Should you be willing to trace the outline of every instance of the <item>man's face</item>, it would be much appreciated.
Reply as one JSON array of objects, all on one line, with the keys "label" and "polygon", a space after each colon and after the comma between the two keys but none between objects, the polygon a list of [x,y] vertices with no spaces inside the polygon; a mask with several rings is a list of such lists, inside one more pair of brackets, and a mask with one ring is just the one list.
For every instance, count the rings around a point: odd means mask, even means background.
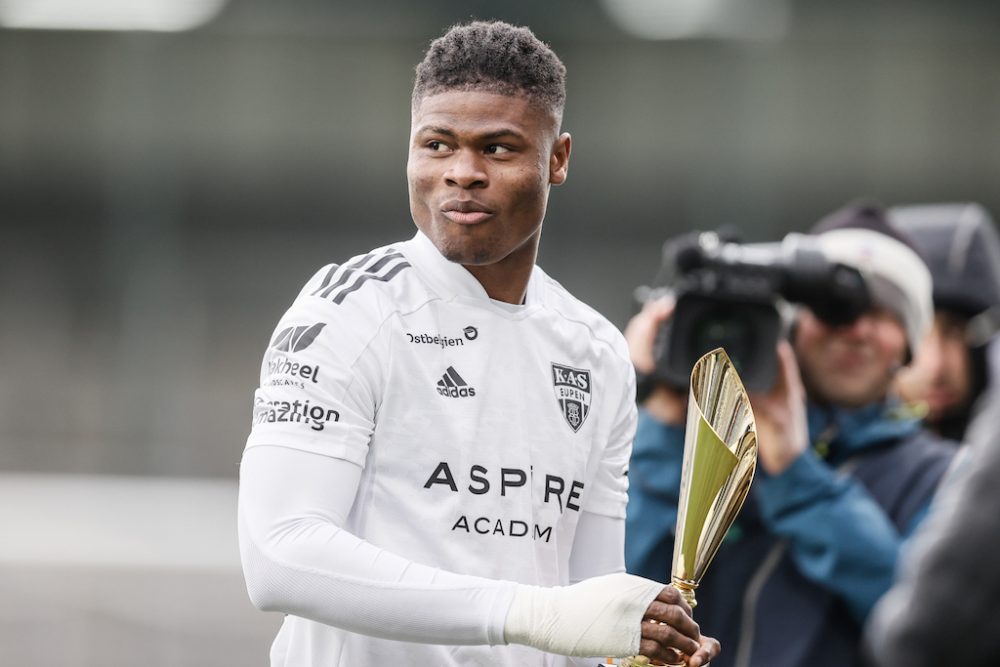
[{"label": "man's face", "polygon": [[927,420],[933,423],[963,408],[970,398],[972,381],[969,352],[965,338],[965,333],[968,321],[963,317],[939,310],[935,315],[934,326],[922,344],[911,366],[899,374],[897,386],[901,396],[909,402],[926,402],[928,409]]},{"label": "man's face", "polygon": [[803,308],[798,320],[794,341],[795,350],[809,397],[816,401],[849,408],[861,407],[884,399],[888,392],[895,372],[904,362],[907,344],[905,331],[895,316],[883,309],[873,309],[849,325],[831,326],[818,319],[810,310]]},{"label": "man's face", "polygon": [[424,97],[413,110],[407,172],[411,213],[416,225],[447,259],[473,268],[499,264],[529,266],[534,263],[550,185],[562,183],[566,177],[570,147],[569,134],[558,135],[558,119],[525,98],[479,91],[447,91]]}]

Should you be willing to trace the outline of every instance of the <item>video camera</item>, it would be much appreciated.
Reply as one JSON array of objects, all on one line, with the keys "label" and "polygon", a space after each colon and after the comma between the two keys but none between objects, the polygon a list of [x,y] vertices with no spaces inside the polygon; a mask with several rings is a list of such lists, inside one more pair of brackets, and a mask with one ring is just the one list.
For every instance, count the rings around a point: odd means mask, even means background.
[{"label": "video camera", "polygon": [[778,243],[739,244],[715,232],[696,232],[666,241],[661,269],[647,298],[654,298],[665,292],[673,292],[676,302],[673,317],[658,333],[654,346],[656,366],[652,379],[686,391],[692,366],[701,355],[717,347],[725,348],[749,391],[765,391],[774,385],[777,370],[776,345],[783,332],[779,308],[782,301],[804,304],[820,319],[831,325],[849,324],[871,307],[870,296],[863,277],[857,269],[827,260],[815,237],[792,233]]}]

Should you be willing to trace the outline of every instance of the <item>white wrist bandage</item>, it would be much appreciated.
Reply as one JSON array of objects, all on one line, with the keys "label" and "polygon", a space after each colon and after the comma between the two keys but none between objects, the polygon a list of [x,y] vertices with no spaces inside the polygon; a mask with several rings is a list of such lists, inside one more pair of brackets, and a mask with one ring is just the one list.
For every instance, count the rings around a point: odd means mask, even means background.
[{"label": "white wrist bandage", "polygon": [[637,654],[639,648],[642,619],[649,605],[663,588],[664,584],[624,573],[618,573],[588,579],[570,586],[549,588],[522,585],[517,587],[505,621],[504,634],[506,642],[531,646],[547,652],[570,656],[598,656],[621,657]]}]

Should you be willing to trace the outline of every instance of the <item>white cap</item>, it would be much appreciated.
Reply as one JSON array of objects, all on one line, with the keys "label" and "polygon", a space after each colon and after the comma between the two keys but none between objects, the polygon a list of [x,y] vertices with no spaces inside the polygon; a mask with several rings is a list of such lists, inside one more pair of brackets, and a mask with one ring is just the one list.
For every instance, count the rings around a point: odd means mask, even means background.
[{"label": "white cap", "polygon": [[817,239],[824,255],[828,260],[859,269],[866,282],[873,303],[895,314],[905,329],[911,355],[915,355],[920,344],[931,327],[933,319],[932,280],[926,264],[914,250],[886,234],[863,228],[836,228],[818,235]]}]

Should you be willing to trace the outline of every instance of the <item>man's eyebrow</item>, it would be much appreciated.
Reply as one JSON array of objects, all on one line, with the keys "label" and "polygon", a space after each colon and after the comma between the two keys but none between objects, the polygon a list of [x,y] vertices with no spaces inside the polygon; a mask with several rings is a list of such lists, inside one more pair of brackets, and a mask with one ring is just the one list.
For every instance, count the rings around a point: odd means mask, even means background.
[{"label": "man's eyebrow", "polygon": [[[514,137],[519,139],[523,139],[523,134],[513,128],[505,127],[476,135],[476,140],[483,141],[487,141],[504,137]],[[434,134],[454,138],[458,136],[454,130],[444,127],[427,125],[418,128],[415,134],[419,135],[424,134]]]},{"label": "man's eyebrow", "polygon": [[456,133],[448,128],[436,126],[423,126],[418,128],[415,134],[424,134],[426,133],[443,135],[450,137],[455,137]]},{"label": "man's eyebrow", "polygon": [[511,136],[519,139],[523,138],[523,134],[512,128],[502,128],[483,134],[478,137],[482,140],[488,140]]}]

